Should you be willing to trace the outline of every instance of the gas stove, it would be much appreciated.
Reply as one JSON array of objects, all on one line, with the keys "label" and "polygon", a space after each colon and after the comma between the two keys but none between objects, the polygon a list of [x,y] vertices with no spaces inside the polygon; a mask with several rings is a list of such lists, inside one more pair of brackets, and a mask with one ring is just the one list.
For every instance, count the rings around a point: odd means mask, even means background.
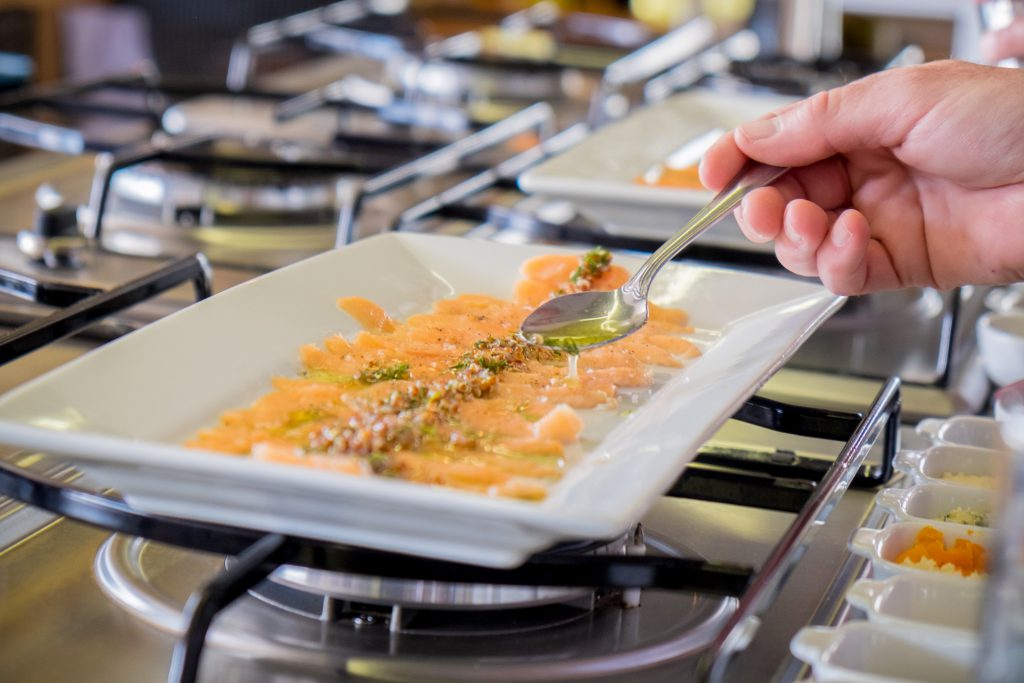
[{"label": "gas stove", "polygon": [[[0,458],[0,521],[0,679],[24,681],[629,680],[798,680],[803,670],[788,656],[788,640],[801,625],[842,620],[840,595],[864,567],[844,551],[851,530],[877,522],[871,490],[890,477],[902,404],[905,416],[946,414],[974,401],[970,325],[981,291],[911,293],[853,302],[712,439],[675,485],[624,538],[571,541],[539,554],[516,570],[494,570],[140,514],[77,470],[46,454],[5,451]],[[650,252],[650,240],[609,234],[563,205],[520,193],[514,180],[522,170],[577,142],[643,95],[689,85],[708,73],[720,82],[747,37],[721,35],[699,18],[658,39],[631,23],[557,13],[549,6],[448,31],[442,19],[376,11],[385,3],[350,1],[254,28],[238,40],[225,86],[167,83],[150,74],[15,94],[0,103],[0,136],[30,148],[1,164],[0,323],[14,330],[0,340],[0,386],[6,390],[128,331],[271,269],[384,230],[428,231],[482,239],[604,246]],[[704,241],[686,256],[733,267],[779,270],[773,259]],[[553,40],[540,55],[501,51],[509,32]],[[303,59],[274,74],[259,70],[269,52],[300,49]],[[877,352],[909,315],[922,322],[895,347]],[[299,91],[273,88],[306,75]]]}]

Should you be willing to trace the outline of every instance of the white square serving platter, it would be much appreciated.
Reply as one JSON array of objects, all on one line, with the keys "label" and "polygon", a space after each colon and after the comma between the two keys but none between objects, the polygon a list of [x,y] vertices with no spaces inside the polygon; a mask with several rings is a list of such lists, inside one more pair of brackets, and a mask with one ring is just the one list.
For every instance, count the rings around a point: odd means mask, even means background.
[{"label": "white square serving platter", "polygon": [[[665,377],[651,397],[628,416],[613,412],[580,459],[542,502],[518,501],[376,477],[355,477],[184,448],[184,441],[227,409],[247,405],[269,389],[272,376],[297,374],[299,347],[336,333],[353,334],[359,327],[334,305],[339,296],[366,295],[399,319],[428,310],[435,300],[464,292],[510,297],[522,261],[556,247],[516,246],[467,239],[408,234],[378,236],[297,263],[221,293],[96,350],[0,397],[0,443],[61,455],[87,468],[97,481],[115,488],[138,510],[490,566],[515,566],[534,552],[568,538],[613,538],[633,524],[675,480],[705,440],[750,396],[843,301],[820,286],[801,281],[691,265],[671,265],[658,277],[653,298],[659,304],[685,308],[706,343],[703,355]],[[634,269],[640,260],[617,255],[617,262]]]},{"label": "white square serving platter", "polygon": [[[718,92],[696,88],[631,113],[625,118],[605,126],[579,144],[520,175],[518,182],[523,191],[556,199],[570,200],[580,213],[600,225],[609,233],[667,239],[714,196],[710,191],[645,186],[634,182],[637,178],[688,144],[704,139],[707,144],[714,141],[705,135],[715,129],[724,131],[792,103],[795,99],[772,94]],[[744,238],[734,220],[730,217],[704,235],[702,241],[749,250],[765,250],[771,247],[751,243]],[[705,150],[696,150],[696,161]]]}]

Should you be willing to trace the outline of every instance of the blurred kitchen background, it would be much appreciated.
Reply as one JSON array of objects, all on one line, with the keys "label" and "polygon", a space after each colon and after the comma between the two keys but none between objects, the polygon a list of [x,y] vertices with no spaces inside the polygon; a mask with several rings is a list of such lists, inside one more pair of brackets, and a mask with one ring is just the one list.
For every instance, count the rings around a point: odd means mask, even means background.
[{"label": "blurred kitchen background", "polygon": [[[323,0],[0,0],[0,90],[30,82],[45,83],[59,79],[83,80],[134,70],[146,64],[166,76],[223,79],[233,41],[247,28],[259,23],[323,5]],[[946,57],[975,58],[977,50],[977,15],[971,0],[677,0],[559,0],[553,3],[569,10],[632,17],[642,20],[657,34],[701,12],[724,24],[748,22],[760,38],[762,51],[803,60],[843,59],[884,64],[909,45],[921,50],[927,59]],[[430,11],[430,26],[416,28],[444,35],[459,31],[460,11],[468,7],[502,16],[533,3],[517,0],[379,0],[377,12],[399,12],[410,5]]]}]

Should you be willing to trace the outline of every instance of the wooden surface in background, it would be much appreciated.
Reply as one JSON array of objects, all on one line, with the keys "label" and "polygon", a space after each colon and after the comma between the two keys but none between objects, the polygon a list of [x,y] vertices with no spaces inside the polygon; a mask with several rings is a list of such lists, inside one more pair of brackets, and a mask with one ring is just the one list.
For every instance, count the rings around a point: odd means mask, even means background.
[{"label": "wooden surface in background", "polygon": [[44,82],[55,80],[61,76],[61,39],[59,19],[61,11],[66,8],[75,6],[108,4],[100,0],[0,0],[0,10],[11,9],[25,9],[35,13],[35,23],[34,50],[32,56],[36,63],[36,82]]}]

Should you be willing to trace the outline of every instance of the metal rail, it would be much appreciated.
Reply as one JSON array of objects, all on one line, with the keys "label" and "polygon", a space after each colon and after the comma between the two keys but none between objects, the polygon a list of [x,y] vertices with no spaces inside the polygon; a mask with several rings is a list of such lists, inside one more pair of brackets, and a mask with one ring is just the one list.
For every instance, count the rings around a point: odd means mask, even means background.
[{"label": "metal rail", "polygon": [[446,173],[457,169],[470,157],[507,142],[519,135],[535,130],[542,142],[550,137],[555,131],[555,117],[553,108],[547,103],[537,103],[519,111],[503,120],[424,156],[363,181],[353,181],[352,190],[354,200],[349,208],[339,214],[335,246],[340,247],[352,242],[355,237],[355,221],[365,199],[399,188],[418,178]]},{"label": "metal rail", "polygon": [[805,507],[798,515],[769,556],[720,634],[702,660],[703,680],[713,683],[722,681],[735,654],[747,647],[759,628],[761,616],[777,595],[796,563],[804,553],[813,529],[826,519],[854,478],[861,464],[888,424],[898,423],[900,400],[900,380],[892,377],[879,392],[871,408],[820,483]]},{"label": "metal rail", "polygon": [[192,281],[197,299],[208,298],[212,292],[212,276],[207,262],[203,254],[193,254],[173,262],[155,271],[108,291],[101,291],[88,295],[67,307],[35,320],[0,337],[0,363],[6,363],[52,342],[71,335],[85,327],[188,281]]}]

